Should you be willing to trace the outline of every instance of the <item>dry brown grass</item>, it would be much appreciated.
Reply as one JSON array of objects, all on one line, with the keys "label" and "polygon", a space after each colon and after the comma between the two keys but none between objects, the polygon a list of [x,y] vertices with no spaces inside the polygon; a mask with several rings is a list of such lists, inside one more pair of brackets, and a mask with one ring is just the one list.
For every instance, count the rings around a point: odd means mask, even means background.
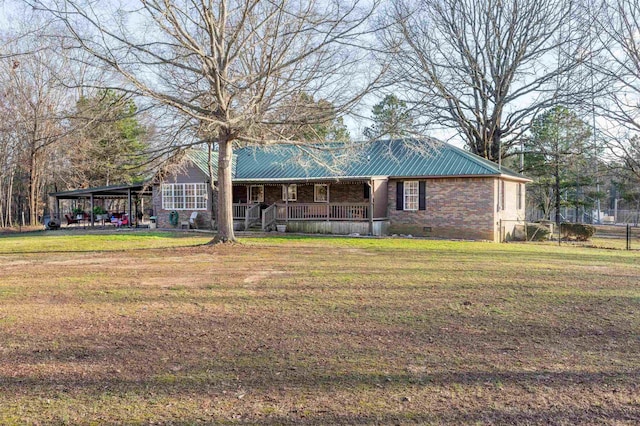
[{"label": "dry brown grass", "polygon": [[640,255],[633,253],[535,245],[509,245],[396,240],[302,239],[246,239],[242,245],[105,252],[0,254],[0,422],[4,424],[117,423],[408,424],[415,423],[630,424],[640,423],[640,314]]}]

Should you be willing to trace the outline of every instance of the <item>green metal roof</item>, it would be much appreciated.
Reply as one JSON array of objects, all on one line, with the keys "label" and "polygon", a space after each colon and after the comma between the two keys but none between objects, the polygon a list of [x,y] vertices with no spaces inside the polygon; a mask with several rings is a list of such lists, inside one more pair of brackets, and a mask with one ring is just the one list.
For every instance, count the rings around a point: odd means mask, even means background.
[{"label": "green metal roof", "polygon": [[[524,176],[464,150],[445,143],[431,140],[427,141],[407,140],[387,140],[360,144],[353,146],[337,145],[332,152],[319,150],[313,154],[336,167],[327,167],[310,160],[304,148],[295,146],[251,147],[236,150],[236,166],[233,179],[243,181],[274,181],[328,179],[365,178],[376,176],[405,177],[497,176],[504,175],[518,179],[529,180]],[[339,158],[337,163],[332,162],[332,156]]]},{"label": "green metal roof", "polygon": [[[237,181],[271,181],[370,178],[376,176],[403,177],[503,176],[507,176],[523,180],[530,180],[516,172],[449,144],[433,140],[410,140],[388,140],[346,145],[337,144],[329,149],[325,146],[316,148],[287,145],[245,147],[236,149],[233,158],[233,179]],[[195,149],[188,152],[188,157],[204,174],[208,175],[208,151]],[[217,164],[217,152],[213,152],[212,160]],[[214,168],[214,180],[217,180],[217,168]],[[316,157],[318,161],[313,161],[311,157]]]},{"label": "green metal roof", "polygon": [[[190,161],[207,176],[209,175],[208,158],[208,150],[196,149],[192,149],[187,152],[187,156]],[[217,170],[218,152],[214,151],[212,154],[212,161],[214,165],[213,170],[213,180],[216,181],[217,179]]]}]

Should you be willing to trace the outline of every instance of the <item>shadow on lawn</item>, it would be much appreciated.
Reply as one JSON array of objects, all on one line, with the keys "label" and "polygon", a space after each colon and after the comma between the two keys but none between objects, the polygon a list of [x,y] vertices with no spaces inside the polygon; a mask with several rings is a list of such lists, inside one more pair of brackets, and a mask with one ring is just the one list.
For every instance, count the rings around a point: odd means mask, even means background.
[{"label": "shadow on lawn", "polygon": [[[562,424],[640,422],[640,410],[636,404],[626,406],[601,404],[563,405],[563,401],[553,402],[553,408],[540,407],[535,400],[520,404],[512,399],[506,398],[503,408],[489,407],[471,408],[491,403],[483,399],[469,405],[457,406],[453,400],[443,406],[426,408],[419,397],[406,402],[394,396],[400,394],[414,394],[424,388],[431,388],[429,394],[436,398],[439,390],[453,386],[480,385],[485,387],[485,394],[500,394],[492,387],[496,382],[504,386],[565,388],[579,400],[586,393],[609,387],[613,392],[620,391],[634,395],[639,391],[640,371],[636,370],[623,373],[541,372],[493,372],[477,371],[425,374],[420,377],[412,375],[326,375],[298,370],[293,374],[275,375],[272,369],[263,370],[231,368],[231,372],[242,379],[234,383],[231,375],[219,382],[188,379],[190,375],[201,373],[187,369],[183,371],[184,377],[172,384],[152,379],[143,380],[118,378],[86,379],[20,378],[0,377],[0,394],[39,395],[57,399],[63,395],[99,398],[101,394],[120,395],[123,399],[133,394],[145,397],[167,396],[180,400],[196,397],[219,400],[226,391],[232,407],[227,420],[233,415],[233,422],[256,424],[368,424],[435,423],[467,424],[471,423],[510,424]],[[334,392],[352,391],[355,400],[333,401],[337,406],[307,410],[291,408],[288,414],[269,415],[253,412],[242,403],[282,400],[285,406],[293,394],[303,394],[307,400],[317,397],[321,400],[331,399]],[[357,406],[358,393],[369,390],[385,400],[387,407],[383,414],[375,415]],[[170,424],[193,424],[207,419],[201,413],[191,413],[193,417],[183,416]],[[240,386],[247,395],[242,402],[233,396]],[[345,409],[356,413],[343,414]]]},{"label": "shadow on lawn", "polygon": [[[494,370],[451,365],[443,348],[453,352],[467,346],[474,349],[477,337],[437,343],[427,351],[441,353],[423,369],[414,372],[406,369],[408,361],[419,357],[424,346],[401,330],[384,336],[393,340],[395,346],[354,348],[348,342],[363,336],[351,336],[349,331],[290,330],[296,337],[288,336],[286,326],[268,329],[270,333],[279,332],[283,335],[269,339],[255,332],[242,331],[251,323],[235,317],[206,325],[219,330],[203,336],[193,330],[204,327],[203,318],[184,316],[181,321],[162,319],[168,329],[158,330],[158,337],[146,334],[159,324],[146,323],[141,331],[114,333],[107,336],[70,338],[58,348],[13,351],[3,362],[36,367],[31,373],[5,374],[0,376],[0,395],[23,395],[32,398],[75,399],[100,401],[106,395],[120,397],[124,402],[134,394],[134,401],[167,397],[178,402],[193,399],[226,400],[231,409],[220,417],[208,420],[269,424],[366,424],[435,423],[562,424],[640,421],[640,409],[637,405],[607,404],[602,395],[592,397],[593,392],[610,392],[633,395],[640,391],[640,369],[627,367],[611,371],[591,366],[592,371],[524,371],[516,366],[498,367]],[[430,398],[437,399],[440,392],[452,389],[465,395],[466,401],[449,400],[431,405]],[[267,415],[253,410],[264,401],[288,408],[289,412]],[[173,424],[191,424],[208,419],[201,412],[169,421]],[[359,406],[359,399],[364,395],[378,400],[377,415]],[[479,365],[477,356],[489,357],[490,353],[481,347],[469,352],[469,364]],[[291,402],[302,396],[314,406],[309,410],[293,409]],[[515,391],[525,395],[526,403],[521,404],[507,393]],[[572,404],[568,400],[579,400],[586,396],[599,404]],[[550,408],[539,400],[562,395]],[[334,346],[319,344],[322,348],[312,346],[318,338],[334,342]],[[474,397],[474,389],[484,389],[484,398]],[[240,389],[247,394],[241,402],[235,395]],[[395,365],[394,373],[384,373],[389,364]],[[557,331],[541,328],[535,335]],[[400,395],[412,396],[410,402],[402,402]],[[400,340],[406,340],[407,347],[401,347]],[[553,363],[555,358],[550,354],[547,362]],[[332,401],[336,394],[344,400]],[[615,338],[624,340],[627,332]],[[325,408],[322,401],[333,402]],[[380,367],[370,366],[373,359]]]},{"label": "shadow on lawn", "polygon": [[[381,416],[374,416],[363,413],[359,415],[337,415],[333,413],[313,413],[300,416],[293,412],[291,416],[272,417],[258,420],[258,423],[268,425],[292,424],[303,425],[352,424],[366,425],[397,424],[502,424],[506,425],[523,424],[581,424],[631,422],[636,422],[640,420],[640,414],[629,410],[607,407],[593,407],[582,411],[568,411],[561,409],[542,409],[506,408],[501,410],[493,408],[466,411],[448,410],[438,413],[419,413],[408,410],[404,412],[391,413]],[[179,424],[191,424],[189,420]],[[257,421],[251,420],[244,423],[252,423]]]}]

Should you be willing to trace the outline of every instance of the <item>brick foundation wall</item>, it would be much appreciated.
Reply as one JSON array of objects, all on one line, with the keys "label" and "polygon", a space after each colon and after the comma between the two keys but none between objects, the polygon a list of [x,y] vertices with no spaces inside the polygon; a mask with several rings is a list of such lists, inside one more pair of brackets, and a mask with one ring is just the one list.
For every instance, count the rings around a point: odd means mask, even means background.
[{"label": "brick foundation wall", "polygon": [[396,209],[396,190],[398,180],[388,180],[388,210],[390,222],[389,234],[410,234],[416,236],[428,236],[440,238],[445,238],[483,240],[495,240],[495,189],[494,178],[438,178],[436,179],[426,179],[426,210],[418,211],[404,211]]}]

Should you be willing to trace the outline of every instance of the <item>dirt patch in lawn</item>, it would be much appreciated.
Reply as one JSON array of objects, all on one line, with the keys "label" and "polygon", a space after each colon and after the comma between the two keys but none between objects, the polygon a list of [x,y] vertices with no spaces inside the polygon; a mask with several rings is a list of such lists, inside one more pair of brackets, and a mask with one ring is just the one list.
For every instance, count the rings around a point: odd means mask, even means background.
[{"label": "dirt patch in lawn", "polygon": [[284,274],[286,271],[263,270],[261,270],[245,278],[243,282],[249,284],[254,284],[258,283],[268,277],[276,275]]}]

